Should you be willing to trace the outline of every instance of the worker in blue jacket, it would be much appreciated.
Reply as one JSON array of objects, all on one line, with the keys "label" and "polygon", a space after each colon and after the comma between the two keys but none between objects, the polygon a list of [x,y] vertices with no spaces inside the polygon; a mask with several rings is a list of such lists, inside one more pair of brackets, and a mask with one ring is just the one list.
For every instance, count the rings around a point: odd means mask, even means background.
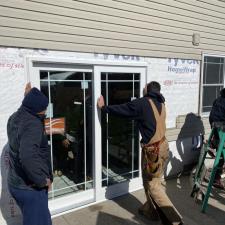
[{"label": "worker in blue jacket", "polygon": [[[211,127],[212,127],[214,122],[220,122],[225,123],[225,88],[220,91],[220,96],[216,99],[214,100],[212,108],[210,113],[209,120]],[[213,185],[215,187],[223,190],[225,189],[224,186],[223,182],[221,180],[221,175],[223,171],[224,159],[223,154],[220,160],[215,176],[215,179]],[[215,143],[214,147],[216,148],[218,147],[218,143],[216,144],[215,142],[218,142],[219,139],[218,133],[216,132],[215,131],[214,138],[214,143]]]},{"label": "worker in blue jacket", "polygon": [[14,114],[10,116],[7,126],[8,137],[8,141],[10,148],[9,153],[10,161],[10,165],[8,177],[8,184],[10,193],[12,194],[21,210],[23,217],[23,225],[52,225],[50,213],[48,207],[48,190],[50,189],[53,178],[52,176],[51,163],[51,156],[47,138],[44,129],[44,122],[45,114],[48,104],[48,98],[36,88],[27,90],[21,106]]}]

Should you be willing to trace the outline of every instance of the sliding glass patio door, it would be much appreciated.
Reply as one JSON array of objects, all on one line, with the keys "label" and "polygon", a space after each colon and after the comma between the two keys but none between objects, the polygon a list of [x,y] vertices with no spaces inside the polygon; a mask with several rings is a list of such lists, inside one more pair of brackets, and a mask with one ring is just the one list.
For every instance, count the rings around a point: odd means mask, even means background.
[{"label": "sliding glass patio door", "polygon": [[50,211],[54,214],[58,213],[87,204],[124,194],[142,187],[140,164],[140,157],[139,134],[135,121],[109,115],[102,113],[97,107],[97,101],[100,95],[104,95],[106,105],[122,104],[133,100],[142,96],[143,89],[145,85],[146,71],[146,67],[122,66],[103,66],[50,63],[33,63],[31,79],[32,85],[38,87],[49,98],[49,105],[46,116],[45,125],[52,157],[52,167],[54,174],[54,181],[49,196]]},{"label": "sliding glass patio door", "polygon": [[[101,152],[96,152],[99,157],[96,170],[101,178],[96,180],[100,185],[102,192],[108,197],[119,195],[123,192],[129,191],[130,187],[135,187],[135,183],[138,179],[137,186],[141,183],[140,179],[141,175],[140,168],[140,157],[139,134],[136,122],[133,120],[109,114],[102,113],[99,116],[100,127],[101,133],[98,135],[101,140],[96,148],[101,148]],[[95,79],[97,78],[99,83],[100,91],[97,95],[103,95],[106,105],[115,105],[127,103],[142,96],[143,90],[145,83],[145,75],[146,73],[144,68],[122,67],[114,67],[107,66],[103,67],[95,67]]]}]

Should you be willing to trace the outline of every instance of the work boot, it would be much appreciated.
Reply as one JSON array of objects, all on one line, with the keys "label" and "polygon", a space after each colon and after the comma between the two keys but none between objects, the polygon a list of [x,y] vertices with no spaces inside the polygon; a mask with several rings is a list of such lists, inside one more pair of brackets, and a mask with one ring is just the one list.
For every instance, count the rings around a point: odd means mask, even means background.
[{"label": "work boot", "polygon": [[150,206],[149,208],[147,201],[145,204],[138,209],[138,213],[141,215],[145,216],[148,219],[153,221],[157,221],[161,219],[160,218],[158,214],[157,210],[150,209]]}]

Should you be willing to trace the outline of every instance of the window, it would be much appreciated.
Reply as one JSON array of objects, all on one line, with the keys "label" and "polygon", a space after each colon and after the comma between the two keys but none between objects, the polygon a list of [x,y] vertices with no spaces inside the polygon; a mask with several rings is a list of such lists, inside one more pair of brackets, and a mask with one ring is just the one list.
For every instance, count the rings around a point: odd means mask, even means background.
[{"label": "window", "polygon": [[88,190],[93,188],[92,153],[92,100],[92,72],[83,70],[61,70],[40,70],[40,86],[41,90],[49,99],[50,104],[47,112],[46,131],[51,148],[52,156],[52,164],[54,175],[54,181],[49,196],[50,199],[62,196],[69,194]]},{"label": "window", "polygon": [[203,79],[203,83],[202,104],[202,112],[210,112],[213,102],[220,94],[220,90],[225,87],[224,86],[225,66],[225,58],[221,57],[204,56]]},{"label": "window", "polygon": [[[102,186],[108,186],[122,182],[131,179],[135,178],[139,176],[139,134],[138,130],[137,125],[134,121],[123,118],[116,117],[112,115],[106,114],[102,114],[101,123],[102,121]],[[106,105],[111,105],[122,104],[128,102],[132,100],[140,97],[140,74],[136,73],[107,73],[101,72],[101,85],[102,93],[106,101]]]}]

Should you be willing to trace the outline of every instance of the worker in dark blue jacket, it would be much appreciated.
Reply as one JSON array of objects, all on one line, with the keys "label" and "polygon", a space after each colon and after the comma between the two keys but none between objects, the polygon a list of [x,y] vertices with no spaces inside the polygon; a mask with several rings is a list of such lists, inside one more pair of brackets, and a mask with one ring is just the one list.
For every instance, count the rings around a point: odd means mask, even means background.
[{"label": "worker in dark blue jacket", "polygon": [[50,189],[52,181],[51,158],[50,150],[48,146],[48,141],[44,131],[44,124],[45,112],[48,105],[48,98],[36,88],[33,88],[25,91],[27,92],[23,100],[22,105],[9,119],[7,127],[8,137],[8,141],[10,148],[9,152],[10,160],[10,165],[8,177],[8,184],[10,193],[12,194],[21,210],[23,217],[23,225],[52,225],[50,213],[48,207],[48,190]]},{"label": "worker in dark blue jacket", "polygon": [[[212,128],[213,122],[221,122],[225,123],[225,88],[220,91],[220,95],[213,103],[213,105],[210,113],[209,120],[211,126]],[[215,179],[213,185],[213,186],[218,188],[221,189],[225,189],[224,186],[223,182],[221,180],[221,175],[223,171],[224,159],[223,154],[220,160],[215,177]],[[219,139],[218,133],[215,133],[214,136],[214,142]],[[215,145],[214,147],[216,148],[219,147]]]}]

